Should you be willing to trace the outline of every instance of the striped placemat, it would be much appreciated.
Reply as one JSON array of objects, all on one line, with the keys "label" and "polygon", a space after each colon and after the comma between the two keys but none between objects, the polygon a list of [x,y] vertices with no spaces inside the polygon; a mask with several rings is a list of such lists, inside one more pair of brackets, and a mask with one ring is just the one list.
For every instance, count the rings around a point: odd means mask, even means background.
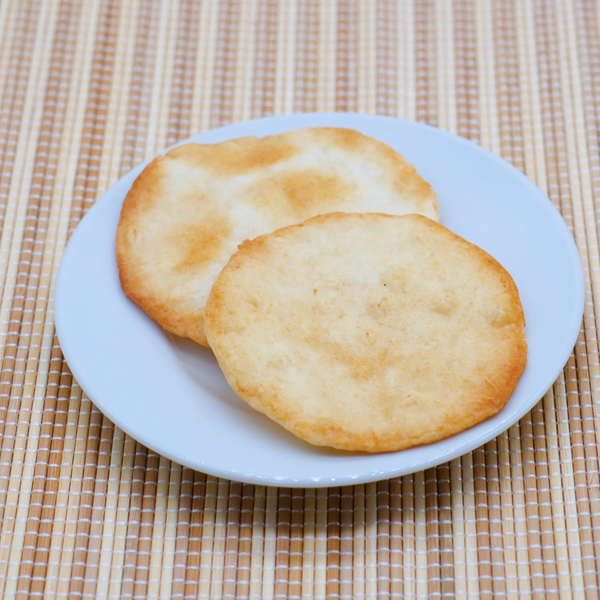
[{"label": "striped placemat", "polygon": [[[600,565],[600,488],[598,452],[600,370],[598,349],[600,150],[600,2],[594,0],[6,0],[0,2],[0,333],[0,597],[177,598],[441,598],[598,598]],[[397,479],[353,487],[322,489],[275,489],[221,480],[184,468],[148,450],[118,429],[90,403],[65,364],[53,327],[53,287],[60,259],[71,232],[94,200],[136,164],[179,139],[238,120],[302,111],[353,111],[394,116],[429,123],[471,139],[506,158],[529,176],[561,211],[577,242],[586,276],[585,316],[578,342],[561,376],[530,414],[486,446],[439,467]]]}]

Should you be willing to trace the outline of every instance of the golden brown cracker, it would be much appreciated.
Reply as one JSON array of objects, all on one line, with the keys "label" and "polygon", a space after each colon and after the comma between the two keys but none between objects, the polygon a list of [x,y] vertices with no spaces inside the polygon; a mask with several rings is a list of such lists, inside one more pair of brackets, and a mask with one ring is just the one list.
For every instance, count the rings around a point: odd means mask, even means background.
[{"label": "golden brown cracker", "polygon": [[333,213],[319,216],[244,243],[219,276],[208,301],[205,323],[208,340],[230,385],[244,400],[299,437],[317,445],[372,452],[393,451],[433,442],[464,430],[501,410],[511,394],[526,364],[525,320],[516,285],[505,269],[492,256],[424,216]]}]

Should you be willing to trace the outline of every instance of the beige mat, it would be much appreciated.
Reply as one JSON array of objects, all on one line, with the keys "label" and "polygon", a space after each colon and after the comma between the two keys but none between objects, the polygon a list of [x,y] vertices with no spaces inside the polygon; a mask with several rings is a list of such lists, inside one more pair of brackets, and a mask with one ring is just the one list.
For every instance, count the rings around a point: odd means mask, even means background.
[{"label": "beige mat", "polygon": [[[5,0],[0,3],[0,350],[0,597],[169,598],[441,598],[598,598],[600,561],[600,489],[598,453],[600,371],[598,350],[600,174],[600,2],[593,0],[221,0]],[[494,441],[460,459],[401,479],[345,488],[290,490],[238,484],[196,473],[160,457],[128,437],[93,407],[71,376],[54,333],[52,303],[55,276],[68,236],[94,200],[136,164],[176,141],[217,126],[261,116],[313,110],[366,112],[427,122],[480,143],[524,170],[560,209],[577,242],[585,270],[587,295],[583,326],[575,350],[561,376],[534,410]]]}]

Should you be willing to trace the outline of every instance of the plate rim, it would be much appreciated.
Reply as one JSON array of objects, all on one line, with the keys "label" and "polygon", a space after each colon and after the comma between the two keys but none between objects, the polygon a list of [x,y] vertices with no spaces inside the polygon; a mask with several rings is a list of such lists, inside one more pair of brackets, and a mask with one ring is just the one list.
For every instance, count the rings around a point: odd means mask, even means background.
[{"label": "plate rim", "polygon": [[530,396],[535,399],[522,404],[515,413],[447,452],[435,453],[415,466],[399,466],[381,471],[365,473],[359,476],[343,475],[338,478],[316,478],[308,482],[291,477],[269,478],[237,472],[228,468],[220,468],[211,464],[207,471],[205,462],[172,451],[159,440],[138,431],[133,432],[131,427],[111,406],[99,399],[92,385],[86,384],[86,369],[82,367],[69,342],[63,344],[61,331],[67,330],[63,320],[68,318],[61,309],[63,295],[69,290],[64,283],[70,261],[84,229],[80,224],[92,222],[95,215],[115,192],[115,188],[121,188],[133,182],[153,157],[136,166],[117,181],[99,198],[83,217],[69,240],[62,256],[54,288],[54,323],[62,352],[71,371],[81,387],[99,410],[121,429],[149,448],[180,464],[214,476],[252,484],[304,488],[311,488],[359,484],[398,477],[433,467],[468,453],[496,437],[518,421],[535,406],[560,375],[577,341],[585,308],[585,284],[583,270],[578,248],[572,234],[558,209],[532,181],[512,164],[478,144],[447,131],[422,123],[387,116],[356,113],[295,113],[242,121],[201,133],[179,142],[156,154],[161,155],[173,148],[212,134],[252,123],[279,120],[290,121],[289,130],[317,126],[304,121],[324,119],[333,121],[350,119],[399,122],[417,128],[425,128],[481,153],[487,158],[508,168],[533,194],[546,200],[540,204],[563,231],[569,241],[566,245],[569,260],[575,267],[577,286],[573,291],[575,304],[579,305],[578,319],[573,315],[572,336],[565,340],[546,379],[538,384],[536,393]]}]

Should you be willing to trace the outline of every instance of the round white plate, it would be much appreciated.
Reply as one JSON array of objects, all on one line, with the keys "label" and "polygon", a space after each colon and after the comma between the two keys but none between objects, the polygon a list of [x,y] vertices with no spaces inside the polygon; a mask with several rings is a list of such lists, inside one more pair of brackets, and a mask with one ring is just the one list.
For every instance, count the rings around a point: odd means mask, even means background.
[{"label": "round white plate", "polygon": [[437,192],[441,208],[441,224],[488,251],[511,273],[519,289],[527,321],[528,365],[507,405],[497,415],[457,435],[429,445],[394,453],[370,455],[314,447],[300,440],[242,402],[228,386],[210,350],[168,334],[125,296],[120,287],[115,255],[115,233],[124,196],[145,165],[141,165],[125,176],[94,205],[73,234],[62,260],[55,291],[55,314],[57,331],[66,360],[79,383],[99,409],[126,432],[150,448],[182,464],[213,475],[251,483],[299,487],[319,487],[362,483],[403,475],[443,463],[480,446],[508,428],[533,407],[559,375],[575,343],[583,313],[584,287],[582,270],[575,244],[559,213],[535,185],[510,164],[471,142],[431,127],[390,118],[352,114],[300,114],[245,122],[202,134],[190,141],[212,143],[247,135],[263,136],[293,129],[323,125],[352,128],[379,139],[401,152]]}]

